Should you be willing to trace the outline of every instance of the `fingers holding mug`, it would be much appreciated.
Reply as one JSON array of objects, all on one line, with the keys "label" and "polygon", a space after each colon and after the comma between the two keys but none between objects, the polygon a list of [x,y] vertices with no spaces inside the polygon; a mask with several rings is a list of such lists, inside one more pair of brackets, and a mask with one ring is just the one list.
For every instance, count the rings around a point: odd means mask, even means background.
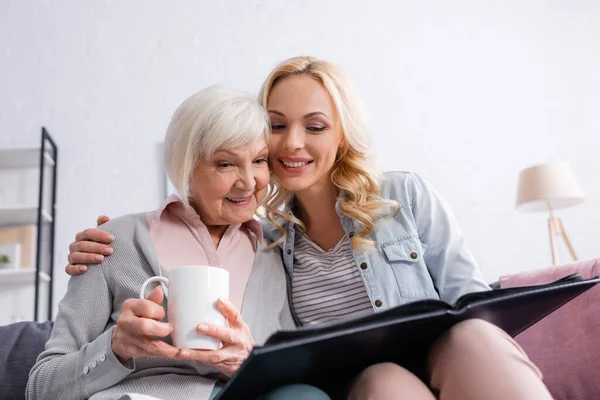
[{"label": "fingers holding mug", "polygon": [[[230,377],[234,374],[248,357],[254,345],[254,341],[251,335],[243,328],[236,328],[228,327],[212,324],[199,324],[197,328],[197,332],[215,338],[223,343],[223,347],[217,350],[206,350],[182,349],[179,355],[181,358],[195,360],[212,366],[222,372],[225,376]],[[241,320],[244,327],[247,325]]]},{"label": "fingers holding mug", "polygon": [[183,349],[180,353],[180,357],[187,359],[192,359],[212,366],[220,371],[228,377],[232,376],[248,357],[255,343],[247,325],[243,320],[239,312],[235,306],[225,299],[220,299],[217,303],[217,307],[226,317],[231,326],[224,326],[216,324],[204,323],[198,324],[196,331],[200,334],[214,338],[222,343],[222,347],[217,350],[199,350]]},{"label": "fingers holding mug", "polygon": [[112,329],[111,344],[113,352],[123,364],[133,358],[145,356],[174,358],[180,350],[157,338],[169,336],[174,328],[169,324],[161,321],[164,316],[164,311],[157,301],[162,302],[162,291],[159,287],[154,290],[149,299],[129,299],[124,302],[117,323]]},{"label": "fingers holding mug", "polygon": [[246,332],[250,332],[250,330],[246,323],[243,320],[241,314],[237,308],[228,300],[221,297],[217,300],[216,305],[217,309],[222,313],[228,322],[230,326],[236,329],[240,329]]}]

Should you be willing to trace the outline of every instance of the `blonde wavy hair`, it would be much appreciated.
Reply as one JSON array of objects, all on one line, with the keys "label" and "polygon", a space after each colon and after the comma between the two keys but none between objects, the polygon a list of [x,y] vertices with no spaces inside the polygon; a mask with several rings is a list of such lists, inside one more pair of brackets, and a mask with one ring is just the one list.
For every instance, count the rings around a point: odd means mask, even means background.
[{"label": "blonde wavy hair", "polygon": [[[374,243],[369,237],[377,220],[383,217],[391,217],[397,212],[398,206],[395,201],[385,200],[380,197],[379,182],[379,173],[369,164],[370,144],[370,135],[365,123],[360,103],[353,89],[342,71],[334,64],[311,57],[295,57],[282,62],[273,70],[261,88],[259,99],[265,109],[271,91],[276,84],[287,77],[295,75],[306,75],[318,81],[327,91],[332,99],[342,127],[344,139],[338,150],[336,160],[330,172],[330,178],[337,196],[341,196],[339,207],[341,213],[355,221],[359,227],[351,239],[352,248],[356,250],[374,250]],[[286,240],[287,234],[283,226],[284,221],[295,222],[305,231],[305,226],[300,220],[289,214],[293,192],[283,187],[276,177],[272,175],[270,190],[264,202],[265,218],[281,232],[283,236],[271,246],[274,246]]]}]

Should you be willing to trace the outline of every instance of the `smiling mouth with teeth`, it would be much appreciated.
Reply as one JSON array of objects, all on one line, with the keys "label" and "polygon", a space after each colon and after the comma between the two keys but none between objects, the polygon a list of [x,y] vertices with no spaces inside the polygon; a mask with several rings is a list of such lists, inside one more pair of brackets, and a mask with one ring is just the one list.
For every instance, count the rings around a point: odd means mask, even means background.
[{"label": "smiling mouth with teeth", "polygon": [[250,197],[240,198],[242,199],[237,199],[233,198],[225,197],[225,199],[234,203],[242,203],[247,201],[251,198]]},{"label": "smiling mouth with teeth", "polygon": [[311,161],[297,162],[288,162],[281,160],[279,161],[285,166],[289,168],[296,168],[304,166],[309,164],[313,162],[311,159]]}]

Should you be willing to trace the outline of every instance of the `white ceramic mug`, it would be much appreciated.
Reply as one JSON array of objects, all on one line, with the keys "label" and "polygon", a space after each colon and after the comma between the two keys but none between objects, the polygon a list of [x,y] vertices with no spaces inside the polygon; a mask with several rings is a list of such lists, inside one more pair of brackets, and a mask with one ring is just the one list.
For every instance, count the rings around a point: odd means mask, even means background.
[{"label": "white ceramic mug", "polygon": [[226,326],[225,316],[216,307],[216,302],[219,297],[229,299],[229,272],[222,268],[207,266],[183,266],[174,268],[168,272],[168,277],[156,276],[148,279],[144,282],[140,291],[140,298],[144,299],[147,285],[153,282],[162,282],[169,290],[164,292],[167,297],[167,314],[169,322],[174,326],[174,331],[171,335],[174,346],[180,348],[217,350],[221,346],[221,342],[215,338],[199,334],[196,330],[197,325],[201,323],[207,323]]}]

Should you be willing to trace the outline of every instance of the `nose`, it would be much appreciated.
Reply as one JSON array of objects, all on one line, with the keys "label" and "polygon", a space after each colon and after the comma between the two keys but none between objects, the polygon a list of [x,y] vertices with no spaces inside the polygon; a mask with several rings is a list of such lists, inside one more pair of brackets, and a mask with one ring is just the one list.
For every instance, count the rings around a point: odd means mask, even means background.
[{"label": "nose", "polygon": [[236,185],[238,188],[243,190],[248,193],[249,192],[254,192],[256,185],[256,175],[253,167],[250,165],[240,171],[239,179],[237,180]]},{"label": "nose", "polygon": [[293,152],[302,149],[304,146],[304,132],[301,126],[291,126],[284,134],[284,140],[283,145],[285,150],[289,152]]}]

